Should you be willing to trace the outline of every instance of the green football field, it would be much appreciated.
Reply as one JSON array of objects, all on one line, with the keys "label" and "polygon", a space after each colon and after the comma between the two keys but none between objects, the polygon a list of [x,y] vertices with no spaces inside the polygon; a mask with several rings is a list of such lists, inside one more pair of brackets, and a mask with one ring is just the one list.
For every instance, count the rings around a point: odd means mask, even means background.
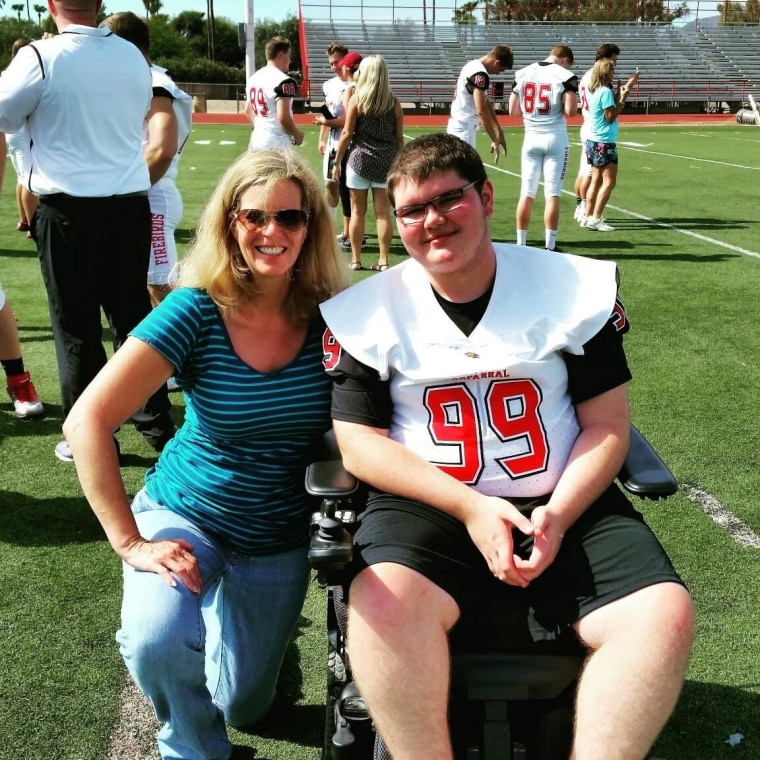
[{"label": "green football field", "polygon": [[[633,327],[625,342],[634,378],[630,386],[634,421],[656,446],[682,484],[678,494],[666,502],[640,505],[693,593],[697,611],[697,638],[681,703],[650,756],[659,760],[714,760],[720,758],[760,758],[760,443],[758,399],[760,384],[760,129],[745,126],[633,128],[622,122],[619,181],[605,215],[616,230],[607,234],[585,230],[574,223],[572,185],[579,157],[577,129],[571,129],[571,154],[558,243],[572,253],[617,261],[621,275],[621,293]],[[14,174],[8,163],[0,210],[0,282],[17,314],[26,365],[48,410],[43,420],[17,421],[7,400],[0,407],[0,759],[137,760],[156,757],[149,714],[127,689],[125,672],[114,641],[120,605],[120,566],[81,495],[74,467],[58,462],[53,453],[62,424],[55,361],[45,295],[33,244],[15,230]],[[313,584],[287,661],[276,706],[258,734],[231,733],[235,741],[256,747],[258,757],[270,760],[316,760],[320,753],[325,650],[323,593]],[[198,214],[223,169],[247,146],[248,128],[240,126],[195,126],[185,149],[178,182],[186,205],[178,239],[183,249],[191,242]],[[520,129],[507,129],[509,155],[492,167],[485,137],[479,145],[497,193],[491,232],[495,240],[514,242],[514,212],[519,193]],[[128,425],[118,434],[126,460],[123,472],[130,494],[137,490],[155,455]],[[543,247],[542,197],[535,203],[528,242]],[[309,127],[302,151],[320,169],[316,130]],[[371,219],[365,267],[378,259]],[[406,257],[395,237],[391,263]],[[182,403],[175,393],[177,422],[182,420]],[[424,130],[406,129],[410,139]]]}]

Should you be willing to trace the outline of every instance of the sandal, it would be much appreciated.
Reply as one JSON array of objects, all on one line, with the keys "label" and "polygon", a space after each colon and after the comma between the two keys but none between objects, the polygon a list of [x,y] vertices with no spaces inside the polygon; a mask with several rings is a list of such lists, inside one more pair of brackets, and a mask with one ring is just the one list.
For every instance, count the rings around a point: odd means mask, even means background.
[{"label": "sandal", "polygon": [[388,270],[389,266],[388,264],[375,264],[370,267],[371,271],[382,272]]},{"label": "sandal", "polygon": [[350,265],[350,269],[354,271],[362,270],[362,266],[361,262],[351,262]]},{"label": "sandal", "polygon": [[23,232],[27,232],[29,229],[29,225],[27,221],[23,220],[22,220],[17,223],[16,227],[17,231]]}]

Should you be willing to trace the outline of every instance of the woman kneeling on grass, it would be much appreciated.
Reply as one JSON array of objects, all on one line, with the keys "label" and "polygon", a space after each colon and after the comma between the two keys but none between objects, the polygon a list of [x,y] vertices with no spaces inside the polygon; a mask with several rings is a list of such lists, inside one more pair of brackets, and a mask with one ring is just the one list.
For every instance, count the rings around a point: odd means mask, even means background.
[{"label": "woman kneeling on grass", "polygon": [[[225,721],[240,728],[258,722],[271,706],[282,660],[302,607],[309,574],[306,549],[310,506],[303,488],[303,472],[315,440],[330,427],[330,382],[322,367],[322,322],[316,306],[345,285],[331,215],[317,180],[303,160],[285,151],[263,151],[242,155],[223,176],[204,211],[193,250],[181,265],[178,287],[137,328],[77,401],[64,426],[84,492],[124,567],[124,596],[118,641],[127,666],[163,724],[157,738],[162,757],[211,760],[238,756],[227,737]],[[129,506],[111,434],[172,375],[186,395],[185,422],[146,476],[145,485]]]}]

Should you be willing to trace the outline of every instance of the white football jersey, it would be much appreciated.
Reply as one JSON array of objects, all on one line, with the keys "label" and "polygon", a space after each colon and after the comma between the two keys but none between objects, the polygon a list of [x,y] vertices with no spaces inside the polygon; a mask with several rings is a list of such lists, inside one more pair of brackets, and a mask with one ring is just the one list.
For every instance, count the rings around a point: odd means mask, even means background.
[{"label": "white football jersey", "polygon": [[493,292],[484,315],[469,337],[464,335],[440,307],[423,267],[410,259],[379,277],[369,278],[331,299],[320,307],[327,324],[341,347],[389,381],[393,407],[390,437],[481,493],[506,497],[532,497],[550,493],[558,481],[580,429],[568,389],[566,365],[561,353],[583,354],[583,345],[606,324],[615,306],[617,288],[615,262],[605,262],[514,245],[496,243],[497,271]]},{"label": "white football jersey", "polygon": [[[326,106],[334,117],[337,118],[341,116],[344,110],[342,102],[343,95],[345,91],[351,83],[343,80],[340,77],[336,76],[326,81],[323,85],[323,92]],[[336,147],[342,131],[342,127],[334,127],[330,129],[328,141],[328,151]]]},{"label": "white football jersey", "polygon": [[473,93],[474,89],[479,89],[484,91],[488,94],[490,83],[490,77],[483,64],[478,58],[465,64],[460,73],[457,81],[456,88],[450,111],[451,119],[465,124],[478,125],[479,118],[475,107]]},{"label": "white football jersey", "polygon": [[247,96],[253,118],[254,129],[257,133],[257,142],[269,135],[273,137],[285,137],[289,140],[289,136],[283,129],[277,116],[277,100],[283,97],[290,98],[290,110],[292,115],[293,104],[292,100],[297,94],[297,83],[286,73],[281,71],[274,66],[266,65],[255,72],[249,79],[247,85]]},{"label": "white football jersey", "polygon": [[554,132],[567,130],[564,115],[564,94],[567,89],[577,90],[577,77],[571,72],[558,64],[541,61],[516,71],[513,89],[519,96],[525,131],[542,132]]},{"label": "white football jersey", "polygon": [[580,132],[580,140],[584,146],[586,140],[591,139],[592,129],[592,122],[589,109],[589,105],[590,93],[589,88],[592,70],[591,68],[583,74],[579,84],[578,101],[583,121]]},{"label": "white football jersey", "polygon": [[[178,87],[168,74],[167,70],[152,63],[151,68],[152,88],[161,88],[167,91],[172,97],[172,105],[178,124],[178,149],[164,177],[171,179],[176,179],[178,171],[178,165],[181,153],[188,138],[192,127],[192,97]],[[147,124],[143,132],[143,144],[148,142]]]}]

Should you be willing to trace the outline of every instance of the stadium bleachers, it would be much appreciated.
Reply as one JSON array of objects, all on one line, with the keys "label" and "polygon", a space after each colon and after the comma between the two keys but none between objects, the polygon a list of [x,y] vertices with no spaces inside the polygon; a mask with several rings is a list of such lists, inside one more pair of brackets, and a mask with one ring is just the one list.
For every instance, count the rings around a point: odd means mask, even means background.
[{"label": "stadium bleachers", "polygon": [[[409,21],[359,21],[345,22],[304,20],[308,81],[307,101],[320,101],[322,83],[332,75],[324,51],[329,43],[339,41],[364,55],[380,53],[386,58],[394,90],[402,102],[424,108],[447,105],[450,101],[458,72],[466,61],[480,57],[497,44],[508,44],[515,53],[515,69],[545,58],[555,44],[563,43],[572,47],[575,57],[574,70],[580,74],[593,64],[596,47],[602,42],[615,42],[622,50],[618,68],[623,77],[639,66],[642,74],[640,84],[631,99],[637,104],[668,103],[740,104],[753,89],[760,88],[760,59],[756,52],[760,43],[760,32],[757,27],[700,27],[685,29],[663,24],[607,23],[495,23],[472,25],[417,23]],[[510,79],[508,75],[495,80],[494,100],[504,108],[510,92]]]}]

